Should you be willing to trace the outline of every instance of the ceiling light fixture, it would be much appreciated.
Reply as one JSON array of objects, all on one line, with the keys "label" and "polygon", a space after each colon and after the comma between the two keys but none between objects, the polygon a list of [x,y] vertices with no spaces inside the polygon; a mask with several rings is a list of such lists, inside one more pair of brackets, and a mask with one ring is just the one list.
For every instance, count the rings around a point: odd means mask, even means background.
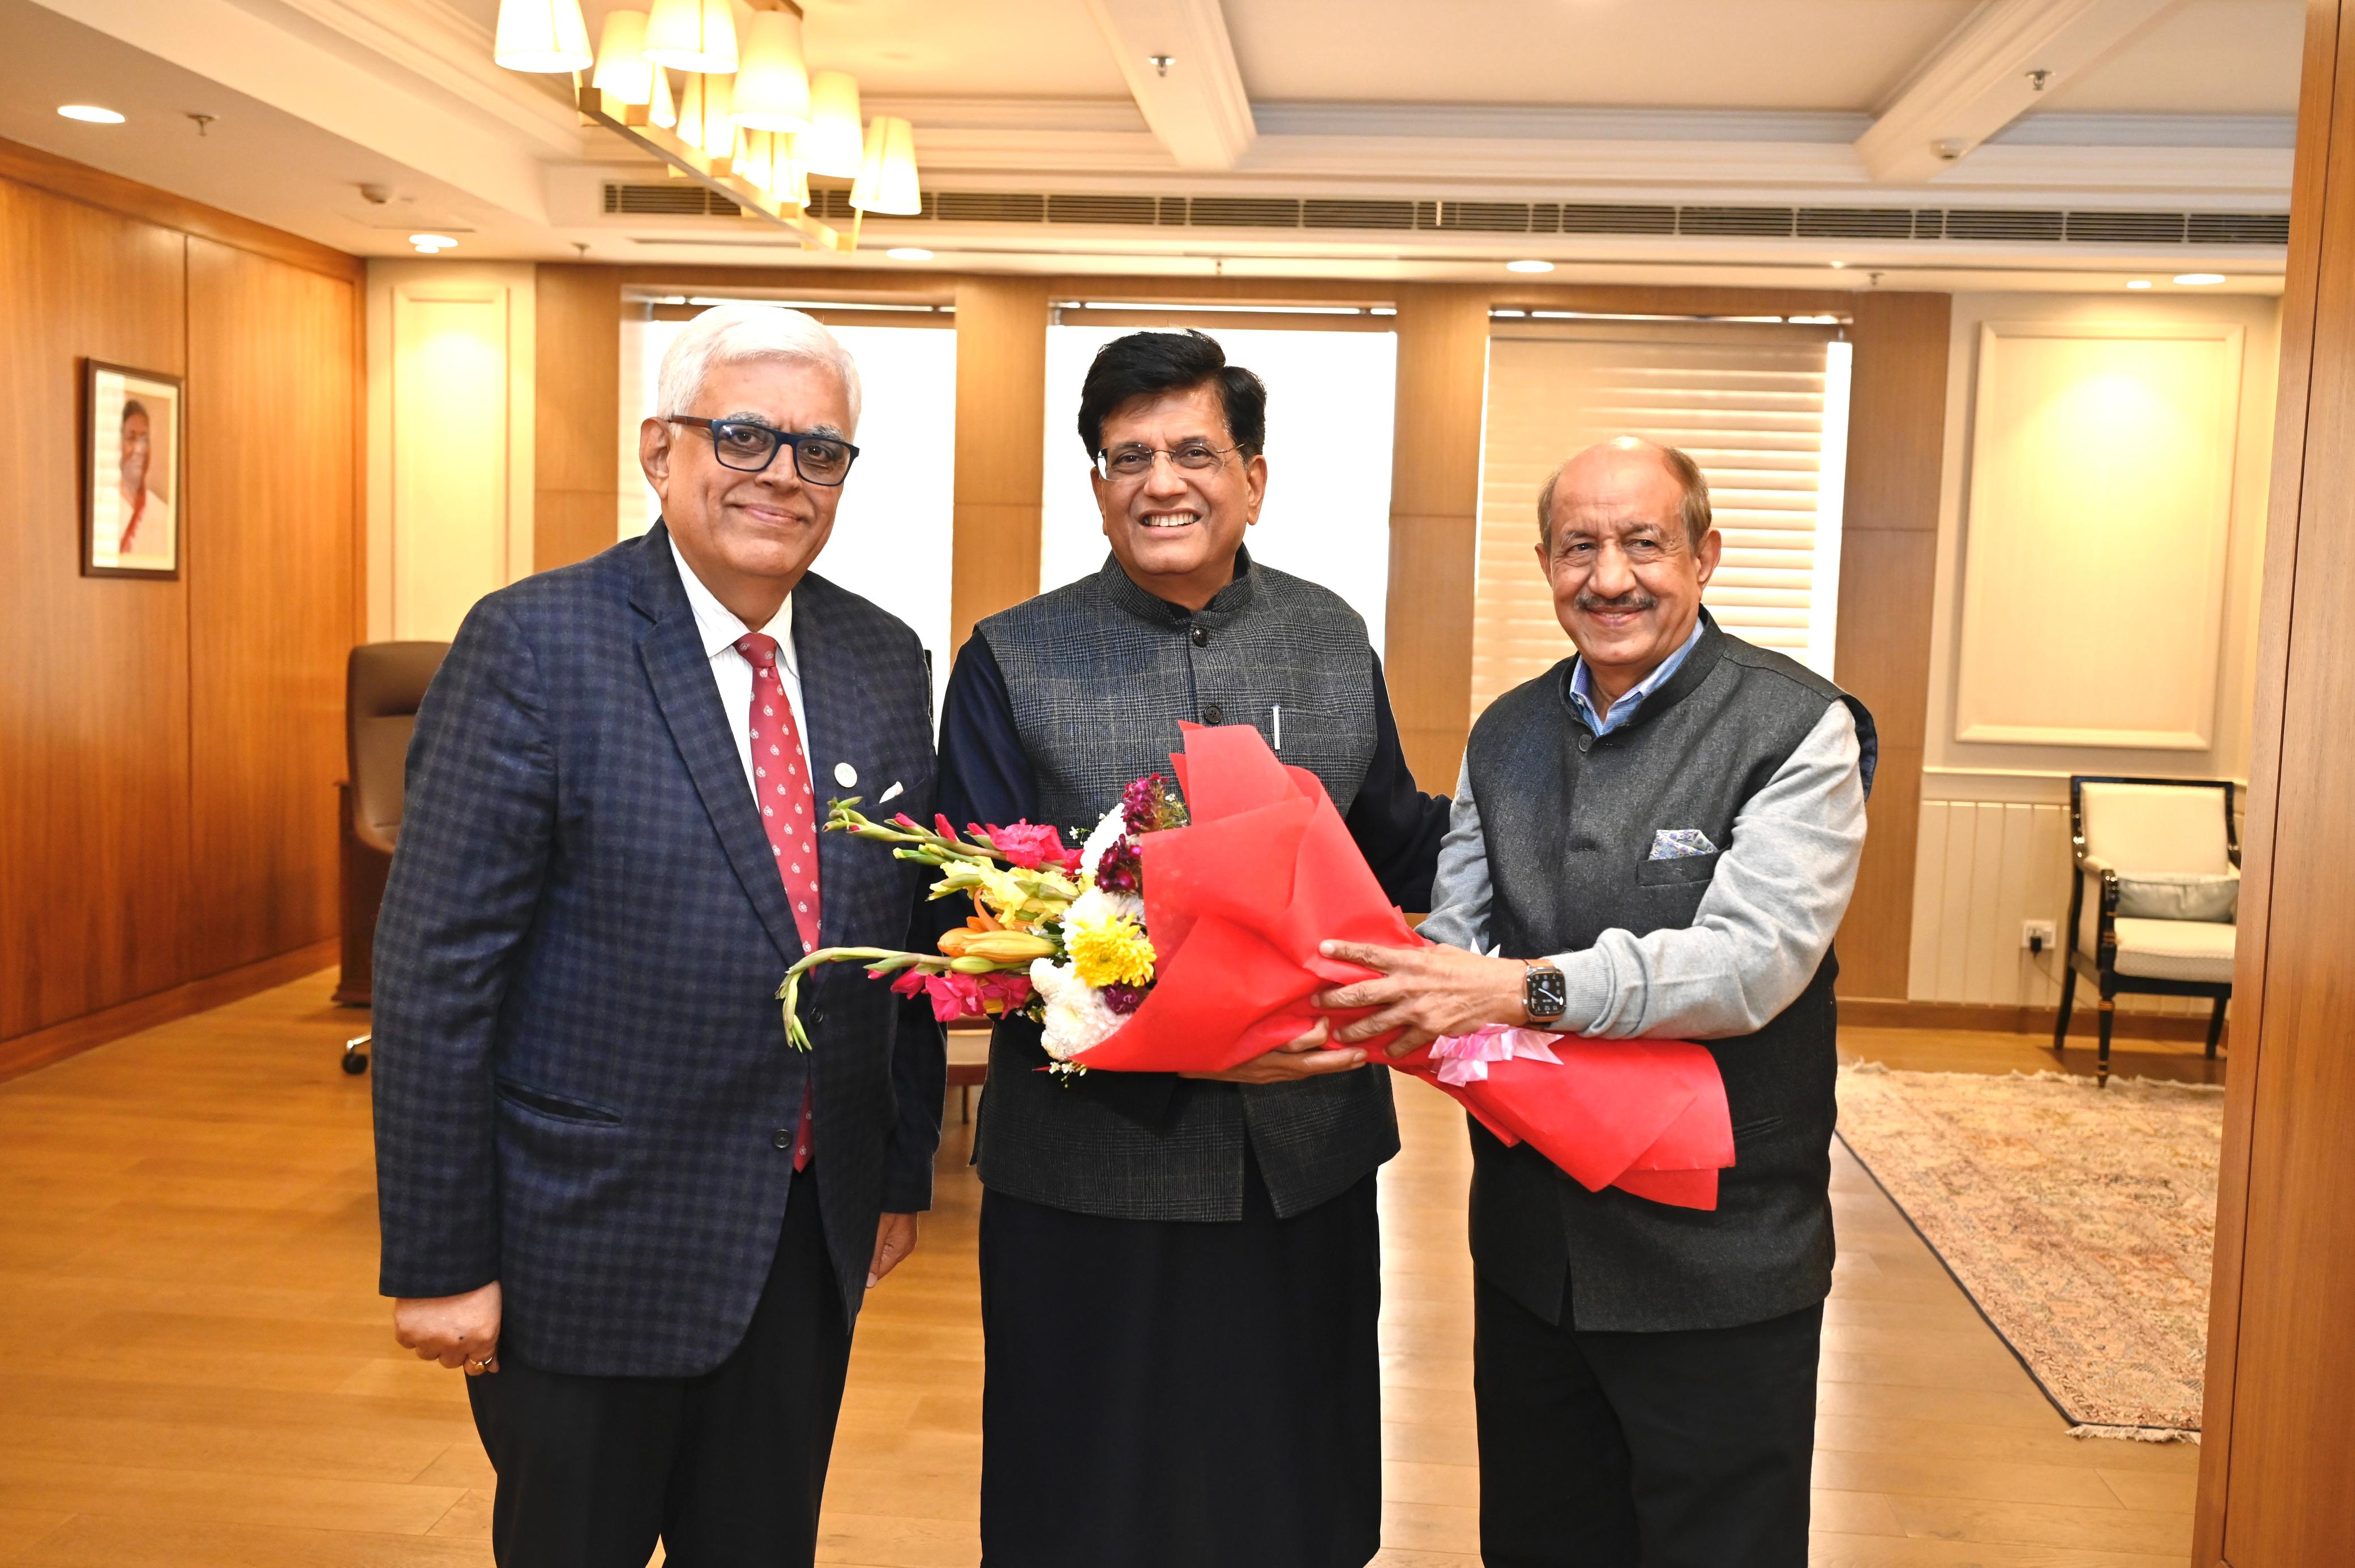
[{"label": "ceiling light fixture", "polygon": [[2135,279],[2127,282],[2125,286],[2130,290],[2148,290],[2153,286],[2152,283],[2146,279]]},{"label": "ceiling light fixture", "polygon": [[920,247],[902,247],[891,248],[886,251],[887,257],[893,260],[916,262],[928,261],[934,259],[934,251]]},{"label": "ceiling light fixture", "polygon": [[579,0],[500,0],[493,55],[499,66],[527,73],[559,73],[590,69],[594,59]]},{"label": "ceiling light fixture", "polygon": [[738,41],[730,0],[654,0],[646,29],[645,53],[655,65],[667,69],[708,74],[733,73],[739,67]]},{"label": "ceiling light fixture", "polygon": [[602,24],[591,86],[629,106],[647,107],[654,102],[655,80],[662,74],[644,54],[647,12],[622,8],[608,14]]},{"label": "ceiling light fixture", "polygon": [[1508,271],[1517,273],[1532,274],[1549,273],[1555,270],[1551,261],[1537,259],[1521,259],[1509,261],[1505,264]]},{"label": "ceiling light fixture", "polygon": [[810,84],[804,56],[801,17],[789,12],[755,12],[743,37],[741,57],[734,82],[734,118],[739,125],[755,131],[794,133],[808,129],[810,123]]},{"label": "ceiling light fixture", "polygon": [[[890,115],[865,121],[858,81],[846,71],[808,69],[800,0],[645,0],[604,14],[595,50],[589,50],[580,0],[500,0],[496,57],[500,64],[525,70],[572,70],[579,111],[711,192],[798,235],[805,246],[842,252],[855,251],[865,215],[917,216],[924,210],[911,123]],[[847,234],[810,215],[812,175],[852,182],[848,203],[858,217]],[[673,102],[672,70],[683,73]]]},{"label": "ceiling light fixture", "polygon": [[441,234],[421,232],[409,235],[409,242],[421,252],[431,255],[437,254],[442,251],[455,248],[457,242],[454,238]]},{"label": "ceiling light fixture", "polygon": [[85,123],[102,124],[118,124],[125,123],[125,116],[118,112],[95,105],[77,104],[67,104],[59,107],[57,112],[63,117]]},{"label": "ceiling light fixture", "polygon": [[2172,280],[2177,285],[2190,286],[2205,286],[2220,284],[2226,281],[2225,274],[2211,272],[2188,272],[2176,275]]}]

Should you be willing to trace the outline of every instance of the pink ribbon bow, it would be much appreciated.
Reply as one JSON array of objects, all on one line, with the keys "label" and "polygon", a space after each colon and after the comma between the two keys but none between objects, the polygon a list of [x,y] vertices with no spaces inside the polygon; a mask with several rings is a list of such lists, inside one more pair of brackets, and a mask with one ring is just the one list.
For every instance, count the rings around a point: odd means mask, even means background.
[{"label": "pink ribbon bow", "polygon": [[1488,1080],[1490,1064],[1517,1059],[1562,1065],[1549,1045],[1549,1036],[1540,1031],[1491,1024],[1462,1036],[1441,1038],[1430,1047],[1431,1057],[1441,1063],[1436,1075],[1442,1083],[1455,1088]]}]

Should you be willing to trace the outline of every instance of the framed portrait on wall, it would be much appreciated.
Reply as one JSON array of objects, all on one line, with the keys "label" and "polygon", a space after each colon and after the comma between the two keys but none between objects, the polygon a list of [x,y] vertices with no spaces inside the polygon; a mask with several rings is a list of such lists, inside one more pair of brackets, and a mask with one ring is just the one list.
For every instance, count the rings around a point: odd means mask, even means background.
[{"label": "framed portrait on wall", "polygon": [[181,567],[185,427],[183,382],[176,377],[87,359],[83,390],[84,479],[81,570],[83,576],[176,579]]}]

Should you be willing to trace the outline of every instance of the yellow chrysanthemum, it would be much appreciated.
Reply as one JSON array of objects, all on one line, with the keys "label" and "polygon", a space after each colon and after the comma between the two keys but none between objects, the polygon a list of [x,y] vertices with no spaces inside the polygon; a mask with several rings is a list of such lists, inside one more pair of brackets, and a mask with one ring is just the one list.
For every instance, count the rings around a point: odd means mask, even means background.
[{"label": "yellow chrysanthemum", "polygon": [[1077,976],[1087,985],[1099,988],[1114,985],[1143,986],[1153,981],[1156,955],[1148,936],[1135,920],[1121,915],[1106,922],[1066,931],[1065,944]]}]

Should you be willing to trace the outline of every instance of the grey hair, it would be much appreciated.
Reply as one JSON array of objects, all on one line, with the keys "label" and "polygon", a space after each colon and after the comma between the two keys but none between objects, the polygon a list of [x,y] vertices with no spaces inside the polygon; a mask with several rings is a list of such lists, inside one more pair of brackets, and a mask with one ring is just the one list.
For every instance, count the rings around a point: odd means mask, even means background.
[{"label": "grey hair", "polygon": [[[1680,489],[1679,516],[1687,536],[1688,548],[1697,550],[1712,526],[1713,513],[1707,481],[1698,464],[1683,450],[1639,437],[1620,437],[1600,443],[1625,450],[1643,449],[1654,452]],[[1583,452],[1563,460],[1549,474],[1539,493],[1537,509],[1541,544],[1550,555],[1550,523],[1555,492],[1561,475]]]},{"label": "grey hair", "polygon": [[854,433],[861,412],[862,388],[852,356],[820,322],[802,312],[776,305],[743,303],[712,306],[693,318],[668,347],[659,368],[656,417],[665,418],[689,415],[711,371],[719,365],[763,359],[814,364],[835,372],[844,388]]}]

